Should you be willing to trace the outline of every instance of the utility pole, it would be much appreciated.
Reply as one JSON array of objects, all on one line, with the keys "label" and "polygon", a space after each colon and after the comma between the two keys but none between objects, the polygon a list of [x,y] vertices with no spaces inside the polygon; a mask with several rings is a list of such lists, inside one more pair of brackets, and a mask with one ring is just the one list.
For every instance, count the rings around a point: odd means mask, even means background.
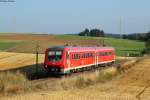
[{"label": "utility pole", "polygon": [[102,42],[102,46],[105,47],[105,41],[103,37]]},{"label": "utility pole", "polygon": [[38,53],[39,48],[39,44],[37,42],[36,47],[36,74],[38,78],[38,55],[39,51]]}]

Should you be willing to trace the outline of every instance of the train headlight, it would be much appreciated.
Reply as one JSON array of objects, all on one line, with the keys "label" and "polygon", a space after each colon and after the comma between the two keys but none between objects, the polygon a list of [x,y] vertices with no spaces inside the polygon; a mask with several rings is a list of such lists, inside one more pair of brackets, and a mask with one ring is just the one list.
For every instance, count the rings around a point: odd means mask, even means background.
[{"label": "train headlight", "polygon": [[61,72],[64,72],[64,69],[61,69]]}]

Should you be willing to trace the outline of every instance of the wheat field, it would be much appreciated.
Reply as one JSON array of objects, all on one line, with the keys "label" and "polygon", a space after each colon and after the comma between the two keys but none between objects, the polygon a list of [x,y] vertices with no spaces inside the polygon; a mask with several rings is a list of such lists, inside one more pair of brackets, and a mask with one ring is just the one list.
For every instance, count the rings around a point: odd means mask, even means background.
[{"label": "wheat field", "polygon": [[[6,70],[16,68],[22,67],[35,64],[35,60],[36,58],[35,54],[30,54],[22,53],[18,53],[4,52],[0,52],[0,70]],[[44,61],[44,54],[39,54],[39,63],[43,63]]]}]

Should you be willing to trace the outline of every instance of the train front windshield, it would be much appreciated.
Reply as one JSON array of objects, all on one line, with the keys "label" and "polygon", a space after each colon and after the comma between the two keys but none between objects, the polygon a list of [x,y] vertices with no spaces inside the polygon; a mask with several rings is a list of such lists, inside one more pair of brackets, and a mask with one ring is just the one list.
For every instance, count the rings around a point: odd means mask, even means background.
[{"label": "train front windshield", "polygon": [[48,54],[48,60],[51,62],[61,61],[62,59],[62,51],[49,51]]}]

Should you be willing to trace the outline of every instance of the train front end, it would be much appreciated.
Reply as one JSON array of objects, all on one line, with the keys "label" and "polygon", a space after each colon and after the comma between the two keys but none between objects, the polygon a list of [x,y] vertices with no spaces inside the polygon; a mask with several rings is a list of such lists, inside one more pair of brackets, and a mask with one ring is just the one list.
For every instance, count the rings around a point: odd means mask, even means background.
[{"label": "train front end", "polygon": [[64,51],[64,47],[53,47],[46,49],[45,54],[44,68],[48,70],[51,74],[64,74],[64,62],[63,64],[64,60],[64,53],[63,55]]}]

